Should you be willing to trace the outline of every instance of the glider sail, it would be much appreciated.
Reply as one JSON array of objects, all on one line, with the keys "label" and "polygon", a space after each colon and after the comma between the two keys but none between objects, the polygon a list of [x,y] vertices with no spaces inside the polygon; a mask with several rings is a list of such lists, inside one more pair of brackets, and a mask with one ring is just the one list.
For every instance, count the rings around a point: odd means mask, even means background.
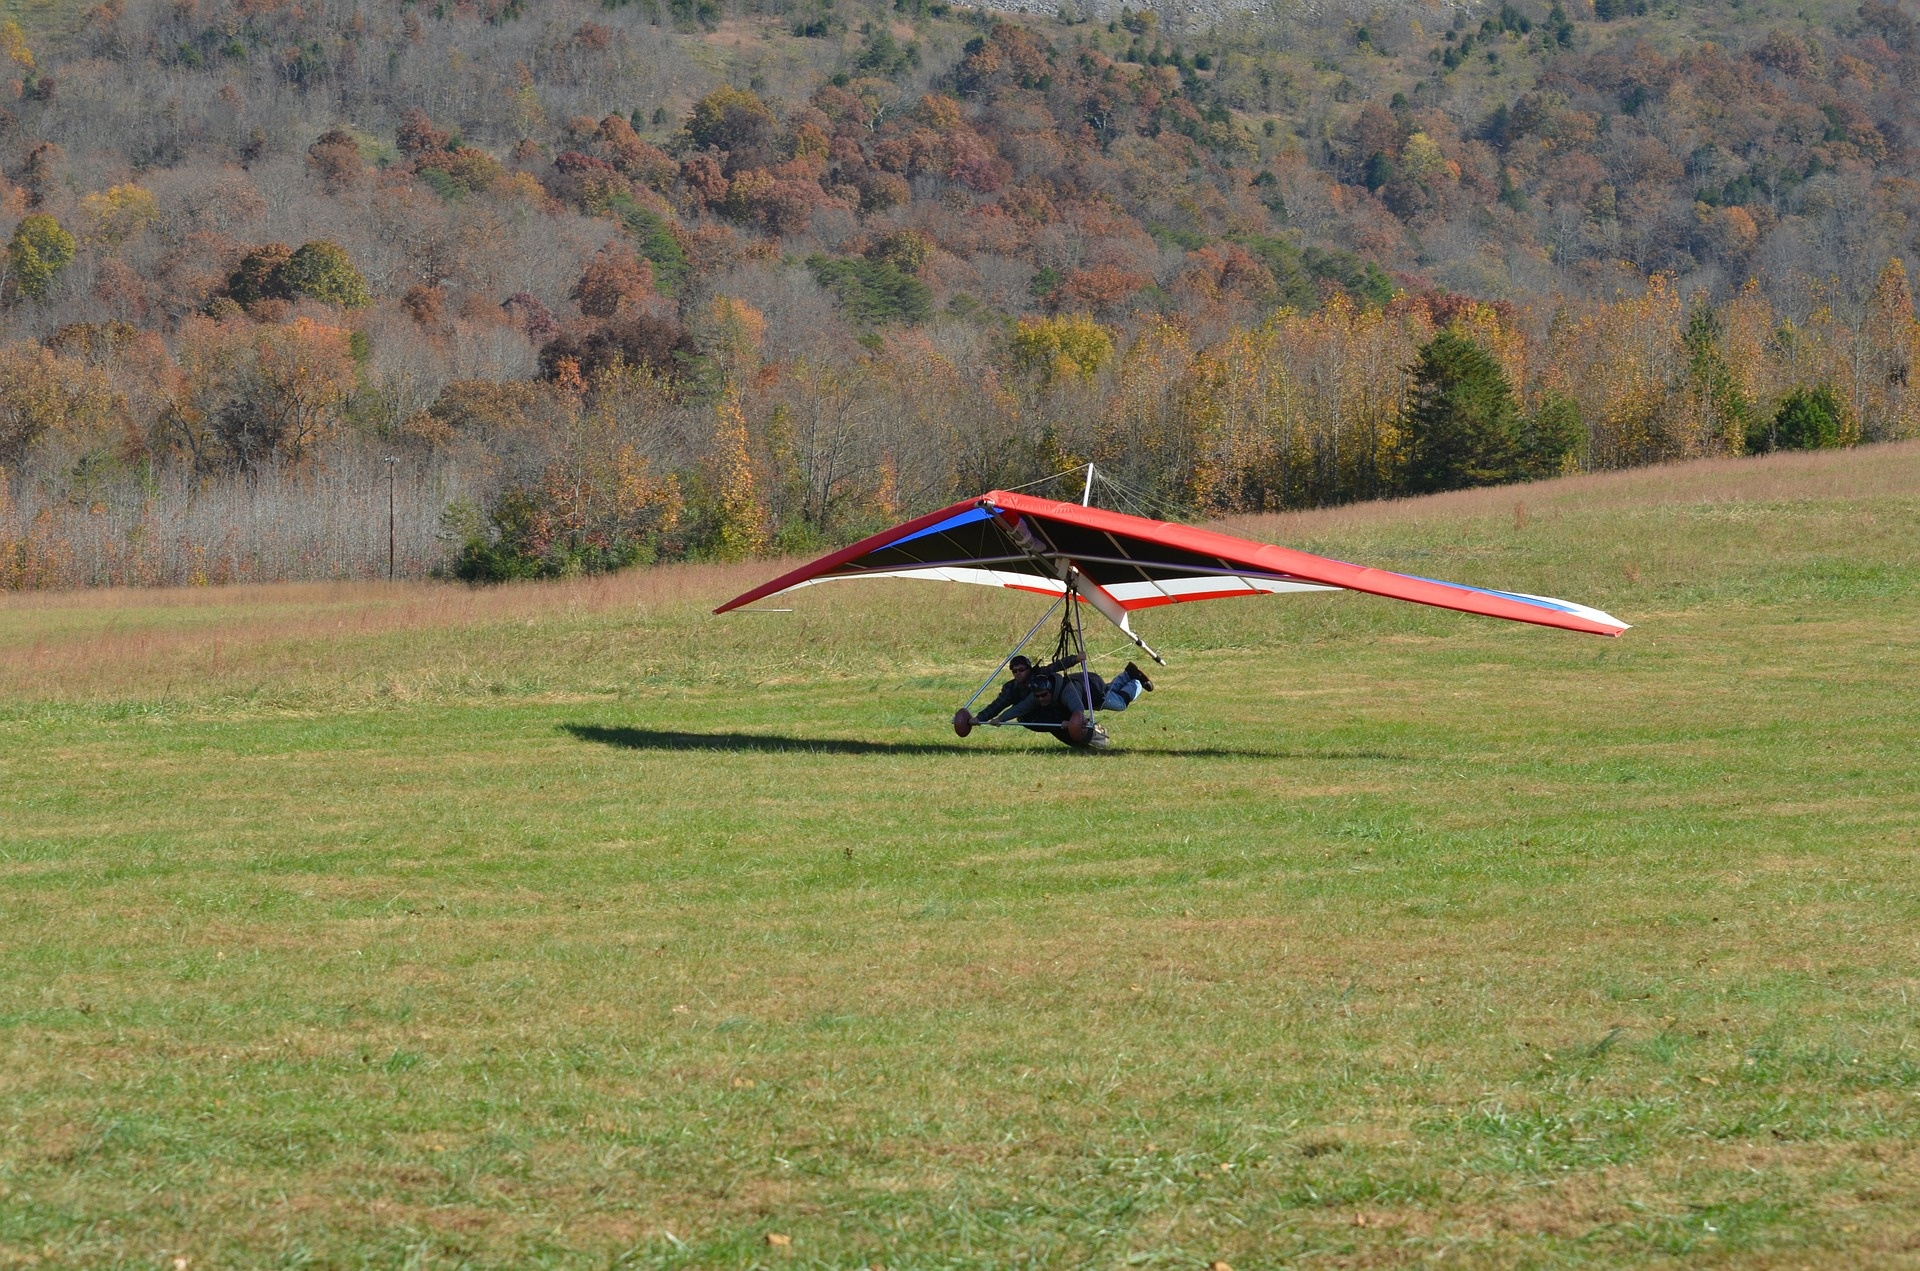
[{"label": "glider sail", "polygon": [[1133,611],[1175,603],[1299,591],[1350,590],[1464,612],[1614,637],[1629,625],[1591,607],[1551,598],[1465,586],[1350,564],[1186,525],[1157,521],[1093,507],[994,491],[907,522],[818,559],[734,598],[714,611],[724,613],[783,592],[828,581],[856,578],[916,578],[987,585],[1056,596],[1071,594],[1093,607],[1145,648],[1127,622]]}]

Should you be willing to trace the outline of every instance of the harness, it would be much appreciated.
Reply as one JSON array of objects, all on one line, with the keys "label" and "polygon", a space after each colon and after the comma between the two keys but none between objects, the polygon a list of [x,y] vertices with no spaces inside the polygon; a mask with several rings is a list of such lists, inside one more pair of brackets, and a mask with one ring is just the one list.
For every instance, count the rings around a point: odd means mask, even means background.
[{"label": "harness", "polygon": [[1087,745],[1073,742],[1067,736],[1062,697],[1067,686],[1078,679],[1089,733],[1104,745],[1105,731],[1098,725],[1093,684],[1098,681],[1105,688],[1104,680],[1096,681],[1090,669],[1078,608],[1070,592],[1058,598],[1006,655],[963,707],[967,710],[997,680],[1001,671],[1029,644],[1051,617],[1055,609],[1064,607],[1051,661],[1056,663],[1070,654],[1077,654],[1080,659],[1077,668],[1049,675],[1054,687],[1054,705],[1063,717],[1060,722],[1023,722],[1021,726],[1034,730],[1055,732],[1059,740],[1070,745]]}]

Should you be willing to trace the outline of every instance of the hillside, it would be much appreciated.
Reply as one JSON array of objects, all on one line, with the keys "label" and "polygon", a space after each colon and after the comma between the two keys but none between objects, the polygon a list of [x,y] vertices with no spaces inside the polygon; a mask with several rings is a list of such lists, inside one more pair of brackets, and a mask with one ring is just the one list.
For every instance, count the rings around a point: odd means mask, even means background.
[{"label": "hillside", "polygon": [[[1297,507],[1709,455],[1897,439],[1920,431],[1908,376],[1920,339],[1904,262],[1912,253],[1920,35],[1897,8],[1715,3],[1654,8],[1638,0],[1465,9],[1432,30],[1415,9],[1138,13],[1018,18],[937,3],[392,3],[115,0],[63,27],[49,10],[7,31],[0,232],[10,234],[0,313],[0,587],[372,576],[386,567],[382,460],[395,459],[402,570],[490,578],[589,572],[667,558],[729,559],[841,540],[896,514],[1091,460],[1187,516]],[[1423,375],[1476,375],[1486,402],[1459,454],[1435,468]]]}]

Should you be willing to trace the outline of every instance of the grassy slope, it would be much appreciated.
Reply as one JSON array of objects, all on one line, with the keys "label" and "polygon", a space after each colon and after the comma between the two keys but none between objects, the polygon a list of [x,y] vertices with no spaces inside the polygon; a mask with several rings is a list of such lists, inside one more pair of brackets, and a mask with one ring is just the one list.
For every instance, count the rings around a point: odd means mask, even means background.
[{"label": "grassy slope", "polygon": [[78,30],[85,20],[85,15],[93,6],[80,0],[0,0],[0,15],[19,22],[30,41],[58,40]]},{"label": "grassy slope", "polygon": [[311,588],[5,599],[0,623],[0,1265],[592,1265],[975,1266],[1392,1264],[1447,1254],[1481,1265],[1920,1263],[1920,1049],[1914,1028],[1920,640],[1920,446],[1638,473],[1271,520],[1258,528],[1303,546],[1426,573],[1579,597],[1639,624],[1619,642],[1569,636],[1342,596],[1198,606],[1145,621],[1175,663],[1101,757],[1001,733],[956,743],[942,722],[1033,606],[912,585],[802,592],[792,614],[705,618],[703,608],[767,569],[679,570],[559,588]]}]

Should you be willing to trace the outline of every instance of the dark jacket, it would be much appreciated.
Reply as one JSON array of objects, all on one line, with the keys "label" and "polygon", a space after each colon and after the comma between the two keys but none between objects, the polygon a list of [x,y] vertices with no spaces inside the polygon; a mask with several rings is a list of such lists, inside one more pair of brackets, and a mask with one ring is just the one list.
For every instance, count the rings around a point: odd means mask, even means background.
[{"label": "dark jacket", "polygon": [[[1037,678],[1055,675],[1072,664],[1072,655],[1057,661],[1033,668],[1029,675],[1027,687],[1023,688],[1018,682],[1011,679],[1005,683],[999,693],[990,703],[974,716],[976,723],[989,723],[1031,695],[1032,687]],[[1015,711],[1012,716],[1019,718],[1021,712]]]},{"label": "dark jacket", "polygon": [[[1044,674],[1037,670],[1028,678],[1029,693],[1008,709],[1009,716],[1033,731],[1046,732],[1067,746],[1087,746],[1091,738],[1073,741],[1064,726],[1072,715],[1065,699],[1065,688],[1070,684],[1078,688],[1082,686],[1081,672],[1073,671],[1057,674]],[[1085,680],[1095,702],[1102,700],[1107,690],[1106,682],[1099,675],[1088,672]],[[1043,706],[1037,700],[1037,689],[1043,684],[1050,684],[1053,690],[1052,699]]]}]

